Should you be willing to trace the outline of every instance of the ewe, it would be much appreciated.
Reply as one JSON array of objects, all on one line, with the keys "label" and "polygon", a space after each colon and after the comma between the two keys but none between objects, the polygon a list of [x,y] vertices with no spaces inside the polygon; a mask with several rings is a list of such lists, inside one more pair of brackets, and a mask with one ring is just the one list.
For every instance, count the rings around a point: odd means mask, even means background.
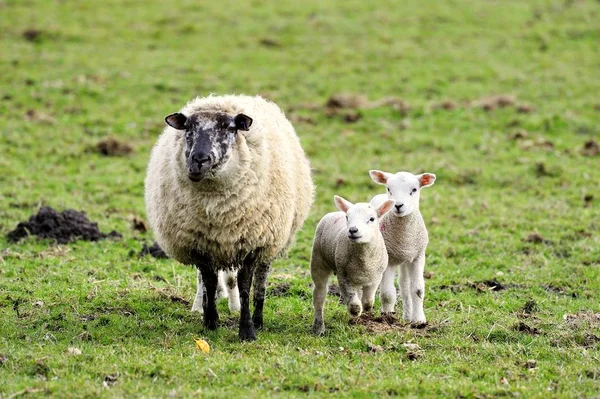
[{"label": "ewe", "polygon": [[[145,197],[148,219],[159,244],[168,255],[182,263],[196,266],[206,287],[207,302],[204,308],[204,326],[209,329],[217,329],[218,317],[216,305],[217,275],[219,270],[237,270],[237,284],[241,301],[239,336],[241,340],[255,340],[255,329],[263,326],[263,306],[268,273],[272,260],[285,254],[298,230],[303,224],[313,200],[314,189],[310,173],[310,167],[292,125],[276,105],[260,97],[227,95],[193,99],[179,112],[168,115],[165,119],[168,126],[159,138],[152,152],[147,172]],[[251,319],[249,300],[254,277],[254,313]]]}]

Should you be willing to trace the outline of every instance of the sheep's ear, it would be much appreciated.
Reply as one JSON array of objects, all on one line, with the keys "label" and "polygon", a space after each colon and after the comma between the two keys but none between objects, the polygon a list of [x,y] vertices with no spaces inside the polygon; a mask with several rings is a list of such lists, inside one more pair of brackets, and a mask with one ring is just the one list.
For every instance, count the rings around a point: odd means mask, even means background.
[{"label": "sheep's ear", "polygon": [[237,130],[248,131],[253,122],[252,118],[244,114],[240,113],[234,117],[234,123]]},{"label": "sheep's ear", "polygon": [[378,217],[382,217],[384,215],[389,211],[390,211],[395,204],[395,200],[393,199],[389,199],[380,204],[380,205],[376,210]]},{"label": "sheep's ear", "polygon": [[385,185],[388,179],[393,176],[391,173],[384,172],[379,170],[371,170],[370,169],[369,174],[373,181],[379,184]]},{"label": "sheep's ear", "polygon": [[424,173],[416,176],[420,183],[420,187],[422,188],[424,187],[428,187],[433,185],[436,179],[436,175],[434,174],[428,173]]},{"label": "sheep's ear", "polygon": [[350,202],[339,196],[335,195],[334,198],[334,202],[337,208],[345,213],[347,212],[349,208],[353,206],[354,205]]},{"label": "sheep's ear", "polygon": [[167,124],[175,129],[180,130],[184,130],[185,128],[185,122],[187,121],[187,117],[181,113],[173,113],[165,117],[165,121]]}]

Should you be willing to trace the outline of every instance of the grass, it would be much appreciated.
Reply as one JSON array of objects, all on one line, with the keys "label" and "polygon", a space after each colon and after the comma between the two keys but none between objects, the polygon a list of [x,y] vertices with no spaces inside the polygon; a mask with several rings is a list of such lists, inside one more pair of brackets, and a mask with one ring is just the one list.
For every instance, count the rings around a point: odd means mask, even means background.
[{"label": "grass", "polygon": [[[597,397],[600,375],[600,266],[598,157],[581,154],[585,141],[600,139],[599,29],[600,5],[597,1],[388,1],[218,2],[106,1],[102,2],[24,1],[0,1],[0,299],[0,397],[261,397],[302,395],[356,397]],[[173,261],[134,256],[153,235],[132,230],[132,218],[144,219],[143,182],[149,152],[163,125],[163,117],[193,97],[210,93],[260,93],[277,102],[291,117],[312,163],[317,190],[316,202],[289,258],[274,263],[265,311],[265,328],[254,343],[238,343],[236,322],[223,301],[219,305],[224,326],[213,332],[203,331],[200,318],[188,311],[194,292],[194,271]],[[333,209],[333,193],[360,202],[381,191],[366,174],[371,168],[437,173],[436,184],[422,193],[421,208],[430,231],[426,309],[430,327],[421,330],[404,327],[376,333],[361,325],[350,325],[345,309],[331,296],[325,308],[327,336],[311,336],[312,308],[308,269],[312,234],[320,216]],[[3,237],[41,205],[82,210],[105,231],[118,230],[123,239],[58,245],[32,238],[13,244]],[[339,115],[327,116],[323,104],[336,92],[364,95],[371,101],[394,95],[411,104],[404,113],[387,106],[360,109],[353,124]],[[90,149],[108,135],[130,144],[135,151],[126,157],[105,157]],[[487,111],[477,102],[486,96],[513,95],[515,104]],[[193,337],[205,338],[213,348],[208,356],[194,348]],[[489,290],[484,281],[501,282],[504,290]],[[449,110],[435,106],[449,100],[457,107]],[[513,140],[516,131],[525,131],[528,137]],[[530,112],[517,112],[522,104],[534,107]]]}]

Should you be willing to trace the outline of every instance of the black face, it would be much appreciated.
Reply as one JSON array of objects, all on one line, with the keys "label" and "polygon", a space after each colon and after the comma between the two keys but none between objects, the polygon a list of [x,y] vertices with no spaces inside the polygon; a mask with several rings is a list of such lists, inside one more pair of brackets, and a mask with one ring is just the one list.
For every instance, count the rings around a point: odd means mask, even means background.
[{"label": "black face", "polygon": [[199,112],[188,116],[178,113],[168,115],[165,120],[168,125],[178,130],[185,131],[185,148],[186,168],[189,180],[197,182],[206,177],[210,171],[217,169],[229,159],[238,130],[248,131],[252,123],[252,119],[244,114],[239,114],[235,116],[231,116],[225,113],[213,112]]}]

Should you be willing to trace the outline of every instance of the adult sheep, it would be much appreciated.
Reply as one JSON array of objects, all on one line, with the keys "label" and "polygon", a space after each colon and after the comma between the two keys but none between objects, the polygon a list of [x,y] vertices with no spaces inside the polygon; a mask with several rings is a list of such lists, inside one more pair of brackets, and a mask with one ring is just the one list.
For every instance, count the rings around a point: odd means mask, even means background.
[{"label": "adult sheep", "polygon": [[[160,245],[169,256],[184,264],[195,265],[199,270],[207,292],[204,319],[205,328],[217,329],[218,317],[216,306],[217,272],[221,270],[238,270],[237,279],[241,302],[239,336],[241,340],[256,340],[255,329],[263,326],[263,307],[268,273],[273,260],[285,254],[307,216],[313,200],[314,191],[309,164],[293,127],[278,106],[260,97],[228,95],[196,98],[183,107],[181,111],[168,115],[165,119],[167,125],[152,151],[145,181],[145,195],[148,220]],[[254,277],[254,313],[251,319],[249,300]]]}]

